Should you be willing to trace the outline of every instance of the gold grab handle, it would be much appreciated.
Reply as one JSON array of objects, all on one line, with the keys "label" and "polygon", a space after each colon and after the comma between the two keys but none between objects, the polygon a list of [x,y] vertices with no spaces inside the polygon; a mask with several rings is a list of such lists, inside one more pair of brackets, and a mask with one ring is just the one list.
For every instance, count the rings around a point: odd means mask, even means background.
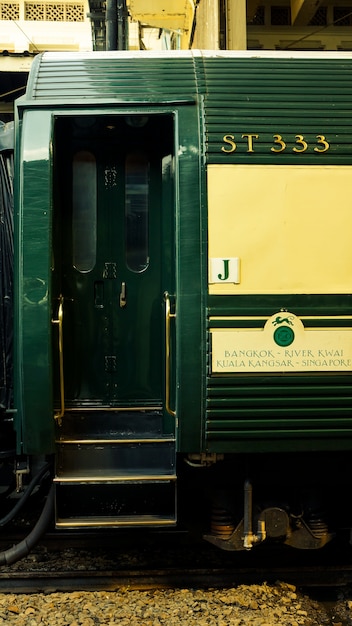
[{"label": "gold grab handle", "polygon": [[57,324],[59,331],[58,343],[59,351],[59,367],[60,389],[60,410],[54,414],[54,418],[58,421],[59,425],[61,425],[62,418],[65,412],[64,382],[64,375],[63,352],[63,305],[64,299],[62,295],[60,295],[59,302],[58,315],[58,319],[52,319],[52,324]]},{"label": "gold grab handle", "polygon": [[120,300],[120,307],[123,308],[125,307],[127,303],[126,294],[126,283],[124,282],[123,281],[121,285]]},{"label": "gold grab handle", "polygon": [[165,352],[166,360],[165,367],[166,365],[165,374],[165,407],[167,412],[172,416],[176,416],[176,412],[170,406],[170,378],[171,356],[171,352],[170,348],[171,344],[170,334],[171,318],[176,318],[176,313],[171,313],[171,307],[170,298],[168,292],[164,292],[165,310]]}]

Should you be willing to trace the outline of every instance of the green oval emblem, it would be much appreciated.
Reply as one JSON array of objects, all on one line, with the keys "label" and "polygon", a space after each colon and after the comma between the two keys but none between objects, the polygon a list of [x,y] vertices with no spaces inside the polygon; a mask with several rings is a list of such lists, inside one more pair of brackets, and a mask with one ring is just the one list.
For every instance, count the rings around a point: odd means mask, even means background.
[{"label": "green oval emblem", "polygon": [[290,327],[286,326],[282,326],[278,328],[277,328],[274,333],[274,339],[275,343],[281,347],[286,347],[290,345],[291,345],[295,338],[295,336],[294,332]]}]

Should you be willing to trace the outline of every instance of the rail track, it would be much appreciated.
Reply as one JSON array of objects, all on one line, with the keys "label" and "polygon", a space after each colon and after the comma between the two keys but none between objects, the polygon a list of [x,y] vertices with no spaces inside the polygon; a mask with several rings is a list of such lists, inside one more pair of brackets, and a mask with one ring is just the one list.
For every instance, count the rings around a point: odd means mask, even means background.
[{"label": "rail track", "polygon": [[[125,533],[116,540],[116,535],[89,533],[84,535],[48,533],[28,557],[13,565],[0,568],[0,592],[41,592],[83,590],[111,590],[125,588],[141,589],[152,588],[228,587],[243,584],[260,584],[264,582],[271,584],[281,580],[301,588],[319,589],[352,588],[352,549],[347,546],[332,546],[318,552],[298,552],[288,548],[267,547],[248,553],[225,553],[203,542],[194,541],[185,533],[156,533],[146,535]],[[14,542],[15,536],[5,539],[0,536],[0,550]]]},{"label": "rail track", "polygon": [[0,572],[0,593],[50,593],[54,591],[87,591],[91,590],[110,591],[125,588],[133,589],[182,588],[211,588],[234,587],[241,584],[259,584],[264,582],[273,583],[279,580],[294,584],[301,588],[317,590],[322,587],[334,590],[340,587],[352,586],[352,570],[342,571],[337,568],[325,572],[323,576],[315,570],[307,568],[298,573],[288,568],[275,569],[268,571],[249,572],[243,569],[226,570],[222,569],[199,569],[185,570],[170,568],[166,570],[124,570],[118,572],[114,570],[100,571],[77,571],[63,570],[59,572],[25,570],[14,572]]},{"label": "rail track", "polygon": [[[279,581],[299,591],[299,598],[306,597],[302,609],[308,609],[308,623],[321,626],[352,626],[352,550],[337,546],[315,553],[298,553],[290,549],[284,550],[273,547],[246,553],[229,554],[221,552],[207,544],[191,540],[186,534],[152,533],[145,536],[131,533],[121,534],[117,543],[116,535],[89,533],[84,535],[48,533],[29,556],[13,565],[0,568],[0,594],[7,594],[11,600],[18,594],[28,594],[39,598],[44,594],[51,594],[59,604],[62,597],[88,592],[108,598],[110,593],[119,597],[128,591],[152,594],[168,592],[177,594],[177,590],[204,590],[205,595],[213,589],[215,594],[226,590],[245,588],[247,596],[257,587],[276,586]],[[6,548],[16,537],[6,538],[0,536],[0,550]],[[36,602],[27,601],[26,608],[31,611]],[[312,621],[309,621],[309,606],[313,612]],[[323,620],[319,620],[319,614],[326,616]]]}]

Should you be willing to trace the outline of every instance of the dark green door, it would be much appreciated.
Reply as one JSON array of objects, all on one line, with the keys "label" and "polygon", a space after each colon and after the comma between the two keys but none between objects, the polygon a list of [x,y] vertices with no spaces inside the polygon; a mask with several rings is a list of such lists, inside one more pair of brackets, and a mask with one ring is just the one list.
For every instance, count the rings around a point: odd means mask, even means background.
[{"label": "dark green door", "polygon": [[164,115],[136,116],[116,116],[78,117],[59,120],[57,158],[61,165],[57,191],[61,199],[55,220],[60,248],[55,255],[59,259],[55,290],[63,296],[63,342],[65,405],[121,407],[161,405],[164,397],[164,291],[172,289],[173,207],[172,175],[173,159],[173,124],[171,116]]}]

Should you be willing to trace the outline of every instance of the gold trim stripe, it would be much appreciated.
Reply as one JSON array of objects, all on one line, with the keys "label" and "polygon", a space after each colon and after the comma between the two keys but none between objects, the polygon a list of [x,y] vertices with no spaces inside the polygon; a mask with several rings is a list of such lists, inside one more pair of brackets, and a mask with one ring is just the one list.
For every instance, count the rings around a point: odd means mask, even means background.
[{"label": "gold trim stripe", "polygon": [[108,407],[104,406],[94,407],[65,407],[65,412],[94,412],[98,411],[107,412],[109,411],[114,412],[118,412],[127,411],[132,412],[145,411],[162,410],[162,405],[158,405],[156,406],[151,406],[129,407],[126,406],[122,407]]},{"label": "gold trim stripe", "polygon": [[56,476],[53,480],[54,483],[62,484],[65,483],[86,483],[93,484],[91,483],[132,482],[167,482],[176,481],[177,477],[175,474],[165,475],[132,475],[112,475],[96,476],[92,475],[72,476]]},{"label": "gold trim stripe", "polygon": [[91,521],[86,520],[68,521],[63,521],[58,520],[55,524],[56,528],[70,528],[97,527],[138,526],[176,526],[176,519],[147,520],[143,520],[139,519],[135,520],[131,519],[128,519],[124,521],[114,520],[101,520]]},{"label": "gold trim stripe", "polygon": [[60,445],[71,444],[78,444],[82,445],[87,444],[119,444],[142,443],[140,444],[149,443],[174,443],[176,438],[168,438],[162,439],[158,438],[152,439],[144,438],[142,439],[68,439],[56,440],[56,444]]},{"label": "gold trim stripe", "polygon": [[[210,316],[209,321],[253,321],[268,320],[273,316]],[[301,320],[352,320],[352,315],[323,315],[321,316],[296,316]]]}]

